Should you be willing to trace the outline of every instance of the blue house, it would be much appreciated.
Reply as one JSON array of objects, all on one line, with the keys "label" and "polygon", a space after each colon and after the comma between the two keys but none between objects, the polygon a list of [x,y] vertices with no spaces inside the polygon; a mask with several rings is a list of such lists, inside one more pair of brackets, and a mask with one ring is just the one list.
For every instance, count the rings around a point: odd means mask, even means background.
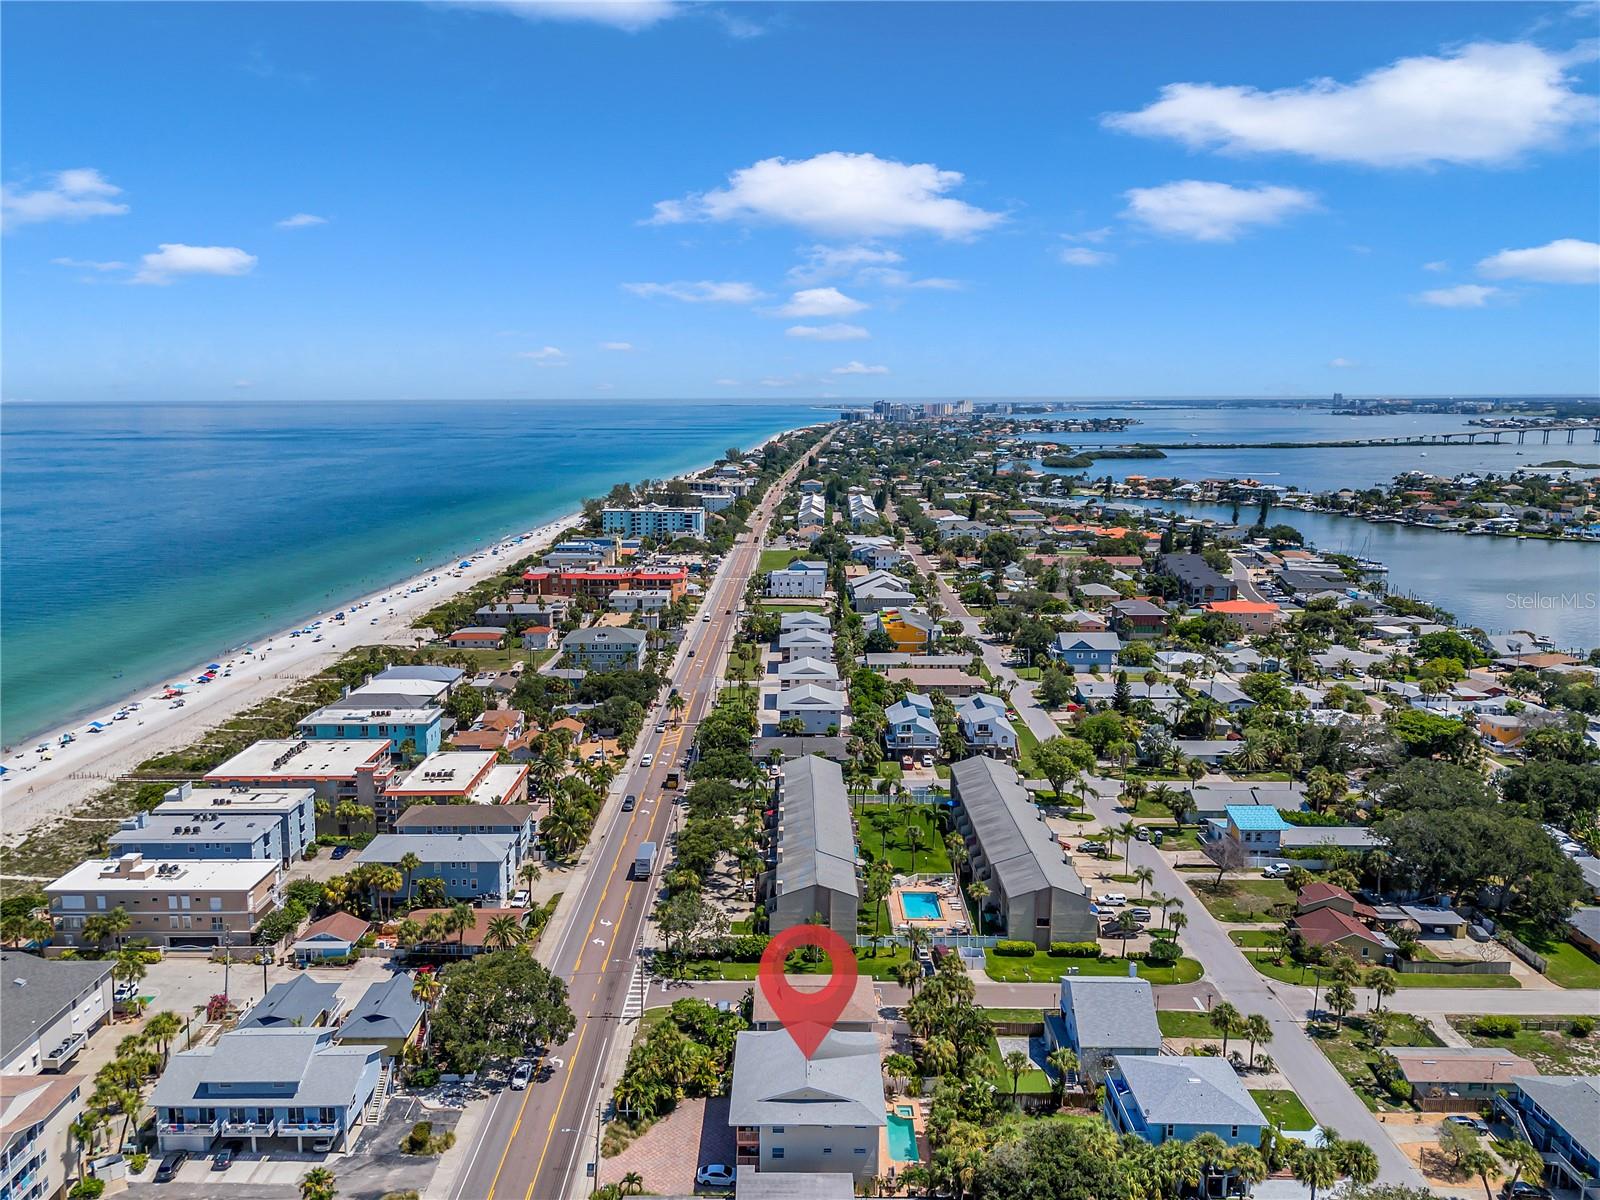
[{"label": "blue house", "polygon": [[1283,817],[1275,806],[1261,804],[1238,804],[1225,806],[1225,833],[1254,855],[1279,852],[1284,832],[1293,828]]},{"label": "blue house", "polygon": [[413,880],[433,877],[443,880],[446,895],[452,900],[507,899],[514,894],[516,873],[521,861],[516,851],[517,839],[514,834],[381,834],[374,838],[360,854],[361,863],[378,862],[400,869],[400,861],[408,853],[415,853],[422,863],[412,874]]},{"label": "blue house", "polygon": [[1158,1146],[1170,1139],[1188,1140],[1209,1131],[1231,1146],[1258,1146],[1268,1122],[1228,1061],[1213,1057],[1125,1055],[1112,1060],[1106,1068],[1104,1116],[1118,1133],[1131,1133]]},{"label": "blue house", "polygon": [[1101,1082],[1109,1064],[1131,1055],[1159,1055],[1163,1046],[1150,982],[1132,977],[1081,978],[1063,977],[1060,982],[1060,1012],[1046,1012],[1046,1037],[1052,1049],[1065,1045],[1077,1055],[1081,1075],[1093,1082]]},{"label": "blue house", "polygon": [[149,1100],[156,1113],[157,1142],[161,1153],[181,1149],[203,1154],[221,1140],[248,1139],[252,1153],[262,1140],[279,1149],[292,1147],[296,1152],[346,1150],[379,1083],[383,1050],[379,1045],[338,1044],[330,1027],[239,1028],[223,1034],[211,1045],[173,1053]]},{"label": "blue house", "polygon": [[311,713],[297,725],[297,737],[314,740],[351,740],[384,739],[390,741],[394,752],[398,757],[407,741],[411,744],[417,757],[437,752],[442,744],[444,711],[438,707],[349,706],[362,697],[359,690],[345,699]]},{"label": "blue house", "polygon": [[1110,632],[1065,632],[1058,635],[1049,652],[1052,658],[1064,665],[1083,670],[1108,669],[1114,665],[1123,644],[1117,634]]},{"label": "blue house", "polygon": [[884,736],[886,747],[893,754],[936,751],[940,744],[940,733],[933,716],[932,700],[925,694],[908,692],[903,699],[885,709],[886,726]]},{"label": "blue house", "polygon": [[1543,1156],[1546,1164],[1545,1182],[1552,1187],[1576,1189],[1583,1200],[1591,1200],[1600,1195],[1600,1076],[1540,1076],[1513,1076],[1511,1091],[1496,1098],[1496,1107],[1508,1115],[1514,1128],[1519,1128]]},{"label": "blue house", "polygon": [[213,814],[249,816],[277,823],[276,845],[281,861],[287,864],[303,856],[306,847],[315,836],[315,788],[293,786],[261,788],[244,786],[228,787],[207,787],[184,783],[168,791],[163,801],[148,815],[163,818],[182,818],[193,824],[194,818],[207,818]]},{"label": "blue house", "polygon": [[282,842],[283,832],[281,822],[270,815],[240,813],[221,810],[188,815],[143,811],[121,821],[118,831],[110,835],[111,857],[137,852],[149,859],[172,860],[197,859],[266,859],[281,862],[288,861]]}]

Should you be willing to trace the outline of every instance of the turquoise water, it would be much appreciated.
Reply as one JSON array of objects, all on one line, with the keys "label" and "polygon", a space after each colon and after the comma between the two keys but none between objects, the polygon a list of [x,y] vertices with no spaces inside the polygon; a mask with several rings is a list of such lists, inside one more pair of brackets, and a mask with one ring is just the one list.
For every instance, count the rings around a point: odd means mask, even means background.
[{"label": "turquoise water", "polygon": [[942,907],[937,893],[922,891],[900,893],[902,905],[907,919],[916,920],[939,920],[942,915]]},{"label": "turquoise water", "polygon": [[0,738],[7,746],[324,609],[565,513],[620,482],[662,477],[710,462],[727,450],[830,415],[796,402],[442,402],[0,405]]},{"label": "turquoise water", "polygon": [[919,1153],[915,1133],[914,1123],[911,1117],[898,1111],[887,1115],[887,1140],[891,1160],[897,1163],[919,1162]]}]

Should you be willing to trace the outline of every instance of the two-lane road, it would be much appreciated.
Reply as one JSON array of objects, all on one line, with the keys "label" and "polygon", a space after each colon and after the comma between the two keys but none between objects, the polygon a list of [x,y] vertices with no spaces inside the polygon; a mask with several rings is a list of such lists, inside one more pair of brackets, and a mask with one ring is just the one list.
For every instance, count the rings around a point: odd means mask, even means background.
[{"label": "two-lane road", "polygon": [[[809,456],[773,485],[749,520],[750,530],[728,555],[681,647],[671,680],[685,699],[681,725],[668,718],[665,732],[649,724],[636,749],[637,763],[604,809],[584,853],[588,870],[576,892],[568,894],[536,956],[569,985],[569,1001],[578,1023],[564,1045],[549,1048],[550,1077],[521,1092],[503,1091],[492,1099],[449,1195],[452,1200],[558,1200],[571,1194],[593,1156],[593,1133],[601,1079],[615,1046],[630,988],[638,988],[639,946],[674,822],[676,793],[663,789],[667,770],[675,769],[692,740],[692,729],[716,701],[722,665],[736,629],[745,587],[758,562],[762,540],[774,508]],[[640,845],[648,840],[659,847],[654,878],[645,882],[629,878]],[[633,812],[622,812],[619,794],[639,797]]]}]

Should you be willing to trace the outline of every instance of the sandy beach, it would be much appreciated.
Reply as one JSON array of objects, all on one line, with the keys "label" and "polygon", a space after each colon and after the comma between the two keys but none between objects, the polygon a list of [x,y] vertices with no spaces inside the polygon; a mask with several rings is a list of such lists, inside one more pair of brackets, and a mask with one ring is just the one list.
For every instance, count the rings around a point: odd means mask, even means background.
[{"label": "sandy beach", "polygon": [[[407,580],[331,608],[299,624],[169,676],[166,682],[183,687],[182,706],[167,698],[165,683],[148,686],[95,714],[37,736],[0,759],[7,772],[0,780],[0,839],[15,846],[46,821],[57,819],[149,757],[184,747],[231,716],[284,691],[296,681],[317,673],[354,646],[384,643],[410,645],[418,638],[411,622],[427,610],[500,571],[509,563],[545,549],[558,533],[580,519],[581,513],[571,513],[539,527],[455,557]],[[214,662],[219,668],[209,683],[196,682]]]}]

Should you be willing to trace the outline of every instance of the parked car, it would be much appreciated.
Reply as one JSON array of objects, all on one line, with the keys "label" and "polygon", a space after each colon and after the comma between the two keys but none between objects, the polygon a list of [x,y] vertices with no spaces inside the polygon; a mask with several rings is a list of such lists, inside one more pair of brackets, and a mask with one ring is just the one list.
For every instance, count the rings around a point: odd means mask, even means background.
[{"label": "parked car", "polygon": [[1150,909],[1142,907],[1136,907],[1129,910],[1130,915],[1136,919],[1143,922],[1149,922],[1152,918],[1152,913]]},{"label": "parked car", "polygon": [[1157,829],[1151,834],[1151,844],[1156,847],[1160,847],[1164,839],[1164,831]]},{"label": "parked car", "polygon": [[524,908],[528,906],[530,898],[529,893],[526,889],[519,889],[513,895],[511,901],[511,906],[517,908]]},{"label": "parked car", "polygon": [[1490,1129],[1487,1123],[1480,1118],[1466,1114],[1454,1114],[1446,1117],[1446,1123],[1469,1128],[1481,1136],[1486,1136],[1490,1134]]},{"label": "parked car", "polygon": [[629,812],[633,811],[637,802],[636,794],[628,794],[625,798],[622,805],[621,811],[625,812]]},{"label": "parked car", "polygon": [[930,753],[926,753],[922,756],[921,765],[925,768],[932,768],[935,764],[934,756]]},{"label": "parked car", "polygon": [[510,1077],[510,1088],[517,1091],[525,1090],[531,1082],[534,1068],[532,1062],[524,1060],[517,1063]]},{"label": "parked car", "polygon": [[733,1170],[730,1166],[720,1163],[710,1163],[699,1168],[696,1174],[695,1181],[697,1185],[714,1187],[731,1188],[735,1179]]},{"label": "parked car", "polygon": [[1508,1200],[1552,1200],[1552,1192],[1547,1188],[1519,1180],[1519,1181],[1502,1185],[1500,1194]]},{"label": "parked car", "polygon": [[226,1170],[232,1163],[234,1159],[234,1153],[232,1149],[225,1147],[213,1153],[211,1161],[211,1170],[216,1171]]},{"label": "parked car", "polygon": [[914,757],[910,754],[903,754],[901,760],[901,764],[902,769],[911,769],[914,765]]},{"label": "parked car", "polygon": [[1264,868],[1263,873],[1263,877],[1271,879],[1275,879],[1286,877],[1291,869],[1287,864],[1277,863],[1273,863]]},{"label": "parked car", "polygon": [[334,847],[331,853],[331,858],[335,860],[339,860],[347,856],[350,852],[350,848],[345,845],[339,845]]},{"label": "parked car", "polygon": [[188,1151],[182,1150],[175,1150],[166,1154],[162,1159],[153,1180],[158,1183],[164,1183],[173,1181],[178,1171],[187,1161],[190,1156]]},{"label": "parked car", "polygon": [[1144,826],[1138,826],[1136,833],[1136,840],[1143,842],[1149,842],[1151,835],[1150,830]]},{"label": "parked car", "polygon": [[1112,892],[1099,895],[1095,901],[1099,905],[1105,907],[1119,907],[1127,904],[1126,894]]}]

